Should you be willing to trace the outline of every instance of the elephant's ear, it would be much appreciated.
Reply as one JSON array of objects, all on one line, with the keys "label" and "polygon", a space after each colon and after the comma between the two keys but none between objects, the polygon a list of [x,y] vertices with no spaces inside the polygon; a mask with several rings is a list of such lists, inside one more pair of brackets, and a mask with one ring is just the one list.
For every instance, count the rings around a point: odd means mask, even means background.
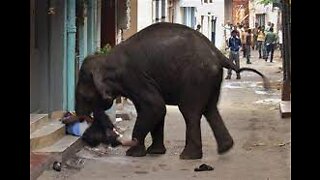
[{"label": "elephant's ear", "polygon": [[113,99],[110,93],[111,91],[110,92],[110,87],[107,86],[107,82],[105,78],[101,75],[105,73],[92,73],[92,77],[94,85],[95,85],[96,89],[101,95],[104,100],[112,101]]}]

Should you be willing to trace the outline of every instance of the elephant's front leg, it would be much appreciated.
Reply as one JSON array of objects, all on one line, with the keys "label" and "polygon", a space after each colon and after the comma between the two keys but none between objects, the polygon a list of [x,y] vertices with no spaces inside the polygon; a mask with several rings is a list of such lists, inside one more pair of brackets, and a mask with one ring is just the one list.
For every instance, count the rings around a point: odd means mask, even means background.
[{"label": "elephant's front leg", "polygon": [[151,146],[148,147],[147,152],[149,154],[165,154],[166,150],[165,146],[164,145],[164,115],[162,119],[151,132],[152,142]]},{"label": "elephant's front leg", "polygon": [[[138,157],[145,156],[147,153],[145,146],[145,139],[146,135],[150,132],[155,132],[154,130],[158,131],[162,131],[162,135],[163,133],[163,127],[156,126],[164,120],[164,117],[166,112],[165,105],[164,101],[160,95],[152,93],[153,94],[145,94],[145,99],[141,100],[137,103],[138,102],[134,102],[135,106],[136,104],[137,114],[137,119],[134,126],[132,136],[133,140],[134,138],[138,143],[138,145],[132,147],[127,150],[126,154],[127,156],[131,156]],[[159,141],[163,141],[163,137],[162,140],[160,135],[158,139],[154,139],[154,135],[152,140],[155,140],[156,144],[159,144]],[[159,129],[156,128],[158,127]]]}]

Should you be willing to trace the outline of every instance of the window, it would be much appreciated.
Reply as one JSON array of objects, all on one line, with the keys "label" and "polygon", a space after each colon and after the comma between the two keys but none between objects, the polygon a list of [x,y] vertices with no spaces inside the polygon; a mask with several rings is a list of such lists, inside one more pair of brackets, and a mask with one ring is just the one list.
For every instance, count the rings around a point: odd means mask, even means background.
[{"label": "window", "polygon": [[213,3],[213,0],[202,0],[203,3]]},{"label": "window", "polygon": [[260,26],[265,26],[265,19],[266,15],[264,14],[256,14],[256,21],[259,25]]}]

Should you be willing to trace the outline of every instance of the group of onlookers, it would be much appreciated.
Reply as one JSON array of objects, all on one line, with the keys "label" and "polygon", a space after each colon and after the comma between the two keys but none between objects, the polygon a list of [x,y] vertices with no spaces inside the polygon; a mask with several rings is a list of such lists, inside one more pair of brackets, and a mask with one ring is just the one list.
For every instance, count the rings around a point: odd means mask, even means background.
[{"label": "group of onlookers", "polygon": [[[240,50],[243,54],[243,58],[246,58],[246,63],[251,64],[250,58],[251,56],[251,50],[257,50],[259,53],[259,59],[263,59],[267,62],[270,56],[270,62],[273,63],[274,49],[278,48],[282,49],[282,32],[279,28],[277,35],[274,31],[274,24],[269,21],[266,28],[264,25],[260,26],[256,23],[254,28],[249,28],[248,26],[244,25],[238,23],[237,25],[233,25],[229,23],[225,26],[226,34],[227,36],[229,32],[231,36],[226,40],[227,48],[230,50],[229,57],[230,60],[235,62],[238,67],[240,66],[239,62]],[[226,79],[231,79],[231,70],[229,70]],[[240,74],[237,74],[237,79],[241,79]]]}]

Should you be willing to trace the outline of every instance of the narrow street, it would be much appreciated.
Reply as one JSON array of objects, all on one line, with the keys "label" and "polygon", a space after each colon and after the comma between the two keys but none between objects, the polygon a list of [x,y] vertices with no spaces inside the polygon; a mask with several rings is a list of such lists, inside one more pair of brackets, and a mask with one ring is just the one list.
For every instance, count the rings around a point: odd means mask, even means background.
[{"label": "narrow street", "polygon": [[[213,134],[204,117],[202,121],[203,158],[199,160],[180,160],[179,155],[185,144],[185,126],[183,118],[177,107],[167,105],[167,112],[165,124],[165,144],[168,152],[164,155],[141,157],[137,158],[124,156],[127,147],[107,148],[102,146],[92,149],[85,147],[67,162],[79,163],[77,167],[63,164],[60,173],[49,168],[37,180],[62,179],[78,180],[127,179],[138,180],[151,179],[155,180],[170,179],[180,180],[193,179],[244,180],[289,180],[291,172],[291,118],[282,119],[279,110],[280,94],[280,83],[282,79],[282,62],[279,58],[279,51],[275,50],[274,63],[270,63],[258,58],[257,50],[252,52],[252,64],[247,65],[245,59],[241,58],[241,67],[245,66],[255,68],[267,76],[271,82],[273,88],[269,91],[265,91],[262,86],[262,79],[256,74],[249,72],[243,72],[241,80],[237,80],[234,71],[231,80],[223,80],[220,101],[218,107],[226,125],[234,139],[235,145],[226,155],[218,155],[216,144]],[[115,122],[124,131],[124,137],[130,138],[133,126],[134,120]],[[204,163],[214,167],[213,171],[194,172],[194,169]],[[128,103],[123,106],[134,117],[135,115],[134,107]],[[146,145],[150,145],[151,138],[148,134]],[[228,70],[224,70],[225,75]]]}]

